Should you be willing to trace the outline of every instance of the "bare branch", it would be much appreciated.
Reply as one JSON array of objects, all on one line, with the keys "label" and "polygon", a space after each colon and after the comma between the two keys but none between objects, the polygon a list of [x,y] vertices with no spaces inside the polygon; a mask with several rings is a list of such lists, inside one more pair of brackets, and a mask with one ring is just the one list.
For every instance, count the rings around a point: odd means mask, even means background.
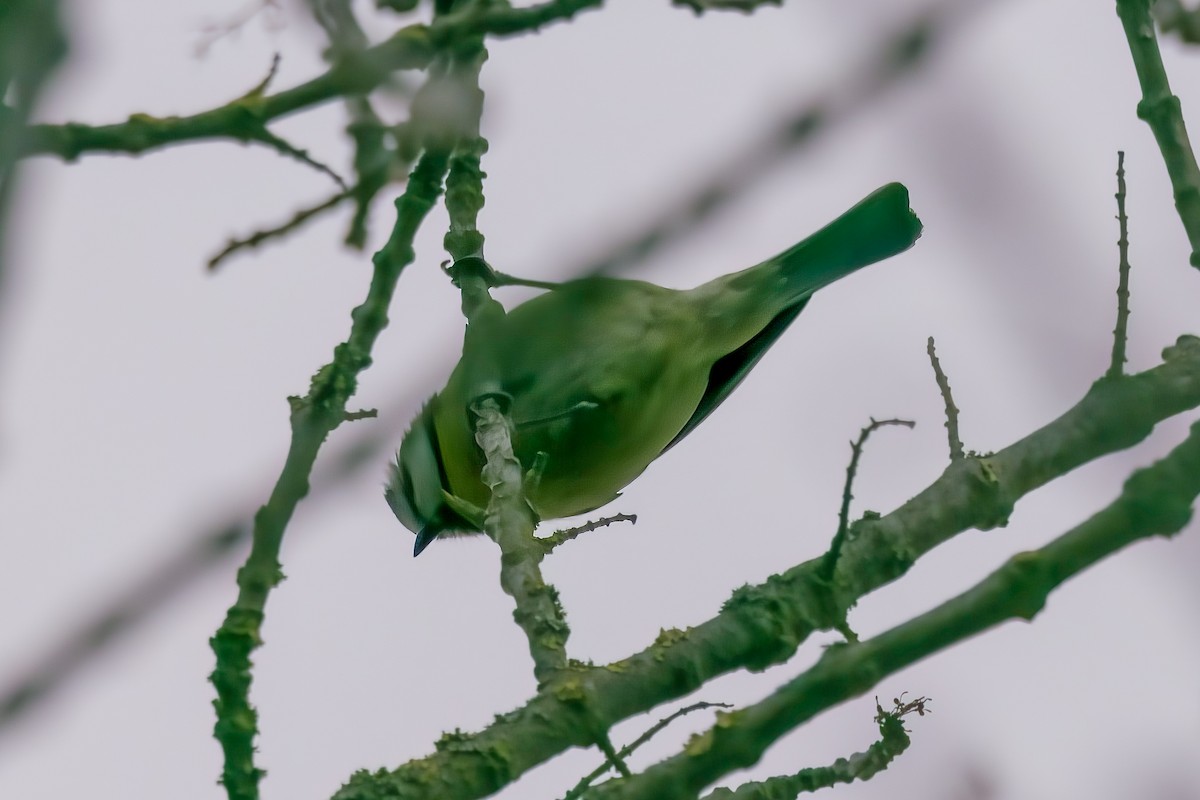
[{"label": "bare branch", "polygon": [[1128,240],[1127,219],[1125,211],[1126,188],[1124,166],[1124,151],[1118,151],[1117,181],[1118,187],[1115,196],[1118,210],[1119,232],[1118,246],[1119,250],[1119,279],[1117,293],[1118,304],[1116,325],[1113,332],[1113,341],[1111,361],[1106,377],[1113,379],[1122,377],[1126,356],[1127,330],[1129,312],[1129,280],[1130,266],[1128,258]]},{"label": "bare branch", "polygon": [[934,371],[937,384],[944,401],[946,420],[945,424],[948,434],[950,457],[951,461],[956,461],[964,457],[964,451],[963,444],[959,436],[958,419],[959,410],[954,403],[948,379],[942,368],[936,354],[934,337],[930,336],[927,341],[927,353]]}]

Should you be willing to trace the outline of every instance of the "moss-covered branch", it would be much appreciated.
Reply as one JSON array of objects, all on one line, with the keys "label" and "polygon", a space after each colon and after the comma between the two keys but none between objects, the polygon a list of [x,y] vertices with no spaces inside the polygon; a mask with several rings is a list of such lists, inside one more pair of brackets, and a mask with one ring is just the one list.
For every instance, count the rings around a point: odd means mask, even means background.
[{"label": "moss-covered branch", "polygon": [[1192,517],[1192,504],[1200,491],[1200,423],[1195,423],[1185,441],[1152,466],[1134,472],[1116,501],[1041,549],[1016,555],[974,587],[930,611],[867,641],[829,647],[816,665],[753,706],[723,715],[713,728],[689,742],[684,751],[631,778],[611,781],[587,796],[591,800],[685,800],[730,772],[754,765],[776,740],[826,709],[868,692],[879,680],[944,649],[1011,619],[1031,620],[1042,610],[1049,594],[1073,576],[1139,539],[1178,533]]},{"label": "moss-covered branch", "polygon": [[[790,775],[775,776],[762,781],[747,782],[733,790],[718,788],[704,796],[701,800],[789,800],[800,795],[836,785],[868,780],[885,769],[910,746],[911,740],[902,720],[903,710],[883,712],[881,708],[877,720],[880,730],[880,739],[862,751],[823,767],[807,768]],[[923,704],[928,698],[922,698],[918,703],[919,713],[924,713]]]},{"label": "moss-covered branch", "polygon": [[757,670],[787,660],[813,631],[834,628],[843,611],[863,596],[903,575],[919,556],[965,529],[1000,526],[1019,497],[1097,457],[1130,447],[1146,437],[1157,422],[1200,405],[1200,339],[1185,337],[1164,353],[1165,364],[1137,375],[1097,382],[1077,405],[1038,431],[991,456],[955,461],[932,485],[889,515],[854,523],[830,585],[820,578],[824,559],[813,559],[759,585],[738,590],[716,617],[685,631],[664,631],[652,646],[622,661],[602,667],[575,666],[556,678],[520,709],[501,716],[484,731],[443,741],[435,754],[392,770],[358,774],[335,796],[340,800],[375,800],[380,797],[461,800],[489,795],[526,771],[570,747],[591,745],[594,725],[608,726],[693,691],[712,678],[742,668]]}]

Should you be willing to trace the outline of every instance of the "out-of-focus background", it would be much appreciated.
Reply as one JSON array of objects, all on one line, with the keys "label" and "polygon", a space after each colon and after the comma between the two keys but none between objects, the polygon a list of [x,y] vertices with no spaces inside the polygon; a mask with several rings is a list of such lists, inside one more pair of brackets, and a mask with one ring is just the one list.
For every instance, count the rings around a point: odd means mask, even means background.
[{"label": "out-of-focus background", "polygon": [[[927,229],[914,250],[824,290],[735,395],[686,442],[651,467],[610,510],[640,514],[640,523],[584,536],[546,563],[570,616],[572,657],[604,663],[645,647],[660,629],[708,619],[735,588],[822,552],[834,528],[850,441],[871,416],[917,419],[916,430],[884,429],[871,439],[856,487],[854,511],[889,511],[938,477],[947,459],[942,407],[924,349],[932,334],[955,391],[966,447],[985,452],[1008,445],[1069,408],[1107,366],[1116,289],[1115,151],[1127,150],[1133,269],[1130,369],[1148,369],[1178,334],[1197,331],[1200,288],[1153,136],[1134,114],[1140,93],[1113,3],[1019,0],[951,3],[809,0],[753,13],[695,15],[660,2],[617,0],[568,24],[493,44],[484,70],[487,202],[481,218],[489,259],[504,271],[546,279],[570,276],[677,206],[721,169],[757,177],[688,235],[622,272],[680,288],[747,265],[790,245],[886,181],[905,181]],[[277,223],[333,189],[328,178],[261,147],[196,143],[142,156],[26,161],[11,219],[0,319],[0,693],[73,663],[52,690],[0,724],[0,798],[220,798],[208,642],[233,599],[242,545],[197,574],[178,565],[189,545],[244,519],[266,496],[288,445],[287,404],[343,338],[394,215],[388,201],[377,204],[367,253],[342,248],[348,209],[207,273],[203,262],[229,239]],[[427,753],[442,730],[477,730],[533,693],[527,647],[498,584],[495,546],[483,538],[434,543],[421,558],[380,497],[386,463],[408,420],[449,372],[462,335],[457,293],[440,272],[443,211],[427,223],[354,406],[380,408],[380,419],[345,425],[332,436],[283,547],[286,581],[272,596],[255,674],[264,798],[325,798],[356,769],[390,767]],[[884,681],[881,701],[904,692],[933,696],[934,715],[914,720],[912,749],[875,780],[826,792],[852,798],[1200,798],[1200,545],[1194,526],[1176,540],[1141,543],[1064,586],[1033,624],[1007,624]],[[238,16],[246,2],[64,2],[71,54],[44,94],[40,120],[117,122],[134,112],[183,115],[221,104],[253,87],[279,51],[278,89],[320,73],[324,38],[299,1],[287,0],[196,56],[206,26]],[[966,533],[920,561],[905,579],[866,598],[850,621],[866,637],[966,589],[1012,554],[1044,543],[1112,500],[1129,471],[1171,448],[1194,415],[1183,415],[1135,449],[1090,465],[1021,501],[1006,529]],[[870,696],[831,711],[774,748],[748,777],[795,771],[864,749],[876,736]],[[337,103],[281,121],[274,130],[348,174],[344,107]],[[822,642],[809,642],[789,665],[719,680],[688,699],[750,703],[817,659]],[[77,630],[132,592],[152,608],[79,664],[59,651]],[[501,793],[504,798],[557,797],[601,759],[574,750]],[[883,50],[926,9],[939,9],[921,65],[902,77],[877,70]],[[1200,53],[1164,39],[1166,63],[1188,119],[1200,131]],[[763,144],[776,125],[819,101],[827,122],[804,146],[774,154]],[[635,768],[663,757],[712,720],[701,712],[678,722],[630,760]],[[354,5],[376,39],[403,23],[363,1]],[[618,727],[613,741],[625,742],[684,701]]]}]

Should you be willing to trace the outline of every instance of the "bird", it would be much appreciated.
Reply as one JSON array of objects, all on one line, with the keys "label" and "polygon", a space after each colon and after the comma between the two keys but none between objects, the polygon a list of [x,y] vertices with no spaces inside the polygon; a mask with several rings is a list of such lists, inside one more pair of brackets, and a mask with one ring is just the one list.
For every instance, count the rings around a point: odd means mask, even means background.
[{"label": "bird", "polygon": [[[806,306],[815,291],[859,269],[909,249],[921,235],[922,223],[910,207],[908,189],[898,182],[882,186],[814,234],[770,259],[687,290],[670,289],[640,280],[595,276],[566,281],[510,310],[489,332],[493,373],[509,406],[515,455],[527,470],[536,463],[538,478],[527,485],[527,499],[540,520],[588,513],[614,500],[629,483],[701,424],[735,389]],[[416,535],[414,557],[438,537],[482,532],[482,515],[491,493],[479,477],[485,460],[474,439],[464,361],[460,360],[443,389],[428,400],[402,439],[385,488],[385,498],[398,520]]]}]

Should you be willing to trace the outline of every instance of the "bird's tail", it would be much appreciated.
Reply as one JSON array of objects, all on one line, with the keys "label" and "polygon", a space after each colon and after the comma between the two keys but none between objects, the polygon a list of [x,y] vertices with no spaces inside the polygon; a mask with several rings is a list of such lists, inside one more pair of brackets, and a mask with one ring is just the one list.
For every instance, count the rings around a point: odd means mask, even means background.
[{"label": "bird's tail", "polygon": [[878,189],[823,228],[769,261],[779,264],[791,296],[805,296],[863,267],[902,252],[912,246],[922,233],[922,223],[910,207],[908,189],[900,183],[890,183]]}]

